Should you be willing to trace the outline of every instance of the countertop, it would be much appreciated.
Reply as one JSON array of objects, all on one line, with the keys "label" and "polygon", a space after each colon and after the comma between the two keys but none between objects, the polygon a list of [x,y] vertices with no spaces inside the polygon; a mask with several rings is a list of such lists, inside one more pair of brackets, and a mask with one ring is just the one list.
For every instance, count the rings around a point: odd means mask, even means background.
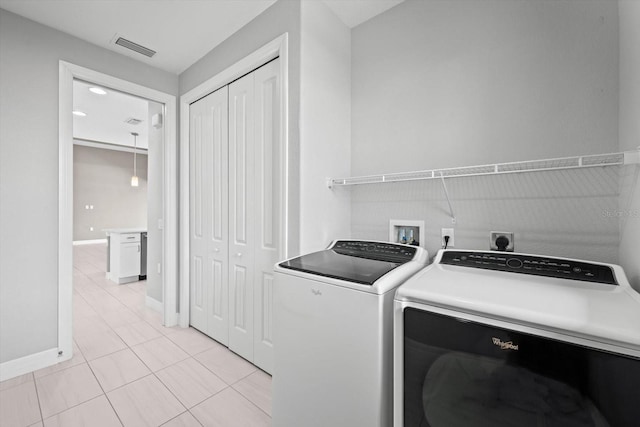
[{"label": "countertop", "polygon": [[108,235],[113,234],[138,233],[147,232],[146,228],[137,227],[139,228],[120,228],[106,229],[102,230]]}]

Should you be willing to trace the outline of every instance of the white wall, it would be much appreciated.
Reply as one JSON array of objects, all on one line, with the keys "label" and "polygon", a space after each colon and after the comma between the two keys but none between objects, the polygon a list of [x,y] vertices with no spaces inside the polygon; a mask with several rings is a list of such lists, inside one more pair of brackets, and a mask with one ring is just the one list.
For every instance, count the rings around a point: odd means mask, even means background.
[{"label": "white wall", "polygon": [[[130,182],[133,171],[133,153],[74,145],[73,170],[74,175],[73,206],[74,204],[73,241],[85,240],[106,239],[104,228],[121,228],[146,227],[147,221],[147,154],[137,154],[137,174],[139,178],[139,187],[131,187]],[[93,209],[86,209],[86,205],[93,206]]]},{"label": "white wall", "polygon": [[351,30],[322,2],[304,1],[301,10],[301,53],[300,128],[301,254],[323,249],[334,239],[350,237],[350,196],[348,192],[335,192],[328,189],[325,182],[328,177],[350,176],[351,76],[350,70],[351,56]]},{"label": "white wall", "polygon": [[57,347],[58,259],[58,75],[59,60],[63,60],[171,94],[178,92],[178,77],[28,20],[6,11],[0,10],[0,139],[0,311],[2,318],[0,325],[0,363],[9,361]]},{"label": "white wall", "polygon": [[300,0],[283,0],[275,3],[249,23],[212,50],[180,75],[180,94],[184,94],[198,85],[211,78],[283,34],[288,33],[289,54],[288,58],[289,64],[288,74],[289,86],[289,124],[288,128],[289,146],[288,158],[289,162],[289,204],[288,208],[289,230],[289,238],[288,245],[290,254],[297,254],[300,249],[300,160],[299,123],[300,101]]},{"label": "white wall", "polygon": [[617,59],[618,18],[615,1],[546,1],[458,0],[454,1],[407,1],[355,28],[352,35],[353,140],[352,163],[353,174],[395,172],[615,151],[617,147],[618,72]]},{"label": "white wall", "polygon": [[[620,0],[619,5],[620,29],[620,126],[619,133],[621,150],[636,150],[640,148],[640,2],[633,0]],[[640,292],[640,165],[626,167],[622,174],[620,206],[620,234],[621,238],[620,253],[620,262],[635,289]]]},{"label": "white wall", "polygon": [[[618,3],[610,1],[406,1],[352,30],[352,173],[358,175],[384,173],[618,151]],[[499,177],[457,179],[446,181],[457,218],[455,239],[457,247],[487,249],[491,229],[516,232],[516,250],[520,251],[616,262],[618,258],[619,230],[617,220],[604,217],[603,212],[618,205],[618,169],[571,171]],[[440,246],[440,228],[452,226],[440,181],[409,184],[390,184],[352,188],[352,229],[354,237],[387,239],[389,218],[425,220],[428,250],[433,254]]]}]

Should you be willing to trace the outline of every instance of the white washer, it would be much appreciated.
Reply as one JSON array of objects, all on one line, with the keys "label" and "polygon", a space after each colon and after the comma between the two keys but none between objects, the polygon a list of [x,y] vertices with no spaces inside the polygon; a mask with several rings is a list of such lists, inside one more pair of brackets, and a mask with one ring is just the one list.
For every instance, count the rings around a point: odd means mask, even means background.
[{"label": "white washer", "polygon": [[447,250],[439,252],[434,263],[411,278],[396,291],[394,333],[394,426],[463,427],[498,425],[531,425],[636,427],[640,418],[640,394],[636,391],[640,380],[640,295],[631,288],[622,269],[616,265],[515,253]]},{"label": "white washer", "polygon": [[419,247],[371,241],[337,240],[324,250],[285,261],[275,266],[274,303],[274,355],[272,420],[275,427],[319,427],[388,426],[392,424],[393,394],[392,372],[393,368],[393,298],[396,287],[428,264],[427,251]]}]

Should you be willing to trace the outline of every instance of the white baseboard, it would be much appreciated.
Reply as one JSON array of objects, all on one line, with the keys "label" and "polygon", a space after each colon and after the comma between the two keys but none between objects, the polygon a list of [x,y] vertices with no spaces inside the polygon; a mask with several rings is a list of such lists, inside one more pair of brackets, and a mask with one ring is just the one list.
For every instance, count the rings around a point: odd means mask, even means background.
[{"label": "white baseboard", "polygon": [[160,313],[163,313],[163,309],[164,309],[162,302],[159,301],[147,295],[145,301],[146,306]]},{"label": "white baseboard", "polygon": [[107,239],[106,238],[104,239],[84,240],[73,241],[73,246],[83,245],[98,244],[102,243],[106,244],[107,243]]},{"label": "white baseboard", "polygon": [[58,348],[51,349],[9,361],[0,364],[0,381],[3,381],[41,369],[55,364],[70,358],[72,355],[58,356]]}]

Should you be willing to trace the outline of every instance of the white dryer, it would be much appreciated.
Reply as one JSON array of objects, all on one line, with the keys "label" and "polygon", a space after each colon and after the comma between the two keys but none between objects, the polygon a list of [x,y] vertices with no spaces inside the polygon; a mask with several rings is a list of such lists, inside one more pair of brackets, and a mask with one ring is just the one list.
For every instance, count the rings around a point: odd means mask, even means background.
[{"label": "white dryer", "polygon": [[273,303],[274,309],[274,355],[272,420],[275,427],[316,427],[390,426],[392,422],[393,396],[393,299],[396,288],[407,279],[427,265],[428,259],[427,251],[419,247],[381,242],[346,240],[337,240],[327,249],[288,260],[276,265]]},{"label": "white dryer", "polygon": [[439,252],[434,263],[414,276],[398,289],[395,302],[394,337],[395,370],[394,375],[394,426],[449,427],[503,426],[612,427],[637,427],[640,420],[640,295],[631,288],[622,269],[616,265],[525,254],[472,251],[445,250]]}]

